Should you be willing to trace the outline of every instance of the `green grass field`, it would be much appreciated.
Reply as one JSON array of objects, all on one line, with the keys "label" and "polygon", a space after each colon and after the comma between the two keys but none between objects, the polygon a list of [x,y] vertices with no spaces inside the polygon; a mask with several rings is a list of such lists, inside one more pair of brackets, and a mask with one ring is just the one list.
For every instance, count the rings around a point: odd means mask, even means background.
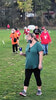
[{"label": "green grass field", "polygon": [[[43,95],[41,96],[36,96],[37,88],[34,76],[33,73],[30,81],[30,83],[27,93],[27,97],[23,97],[19,95],[19,93],[23,88],[24,77],[25,63],[25,57],[23,57],[19,55],[19,51],[18,50],[18,54],[13,54],[12,52],[12,48],[11,41],[9,37],[11,30],[0,30],[0,100],[56,100],[56,32],[55,30],[51,30],[50,33],[50,35],[52,39],[52,44],[49,44],[49,48],[48,51],[49,49],[48,54],[49,52],[48,56],[44,56],[43,59],[43,70],[41,71],[42,85],[42,89]],[[23,53],[25,50],[25,48],[27,44],[23,37],[23,30],[20,30],[22,34],[21,33],[20,40],[20,47],[24,48],[23,49]],[[5,44],[2,43],[2,40],[4,40]]]}]

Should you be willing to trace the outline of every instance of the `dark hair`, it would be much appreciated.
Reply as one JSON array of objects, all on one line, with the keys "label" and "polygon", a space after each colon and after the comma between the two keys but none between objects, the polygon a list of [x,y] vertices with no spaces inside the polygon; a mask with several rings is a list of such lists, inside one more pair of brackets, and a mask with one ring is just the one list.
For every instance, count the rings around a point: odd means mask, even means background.
[{"label": "dark hair", "polygon": [[35,34],[33,33],[29,33],[29,35],[37,41],[38,41],[36,38]]},{"label": "dark hair", "polygon": [[17,31],[17,27],[13,28]]}]

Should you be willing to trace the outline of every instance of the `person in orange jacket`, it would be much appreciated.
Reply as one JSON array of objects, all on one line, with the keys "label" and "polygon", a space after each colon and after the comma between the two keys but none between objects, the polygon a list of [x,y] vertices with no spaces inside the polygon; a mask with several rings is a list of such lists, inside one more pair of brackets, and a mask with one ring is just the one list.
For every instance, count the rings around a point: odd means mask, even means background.
[{"label": "person in orange jacket", "polygon": [[17,52],[15,53],[17,53],[18,50],[17,45],[18,41],[17,43],[18,37],[18,35],[15,31],[15,29],[12,29],[11,32],[10,36],[12,44],[13,53]]}]

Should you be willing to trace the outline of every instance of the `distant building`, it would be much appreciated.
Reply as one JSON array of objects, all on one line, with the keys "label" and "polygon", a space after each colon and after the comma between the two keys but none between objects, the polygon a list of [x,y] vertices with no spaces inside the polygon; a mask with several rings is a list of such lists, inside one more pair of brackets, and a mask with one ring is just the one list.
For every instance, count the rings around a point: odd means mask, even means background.
[{"label": "distant building", "polygon": [[34,17],[34,13],[25,13],[25,16],[28,17]]},{"label": "distant building", "polygon": [[42,14],[46,15],[44,16],[48,18],[48,16],[52,18],[55,18],[55,12],[53,11],[47,11],[49,12],[45,12]]}]

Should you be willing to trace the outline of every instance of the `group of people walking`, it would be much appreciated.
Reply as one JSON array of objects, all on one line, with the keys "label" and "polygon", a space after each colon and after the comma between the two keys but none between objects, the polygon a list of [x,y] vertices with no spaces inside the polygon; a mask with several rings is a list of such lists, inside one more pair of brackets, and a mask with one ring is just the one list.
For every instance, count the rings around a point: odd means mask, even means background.
[{"label": "group of people walking", "polygon": [[[36,39],[40,42],[41,42],[42,45],[44,50],[44,54],[42,55],[48,55],[48,44],[51,43],[51,38],[49,34],[47,29],[44,27],[41,28],[41,30],[37,27],[39,26],[35,26],[35,29],[33,30],[33,34],[35,34]],[[24,34],[26,35],[26,39],[28,43],[28,41],[27,39],[29,32],[30,34],[30,30],[25,27],[24,32]]]},{"label": "group of people walking", "polygon": [[[51,43],[51,38],[49,34],[47,29],[44,27],[42,27],[41,31],[38,27],[37,25],[33,31],[33,35],[34,33],[36,38],[39,42],[41,42],[42,45],[44,50],[44,54],[42,55],[47,55],[48,53],[48,44]],[[16,49],[16,53],[17,53],[19,45],[19,39],[21,34],[19,30],[20,29],[15,28],[11,30],[11,35],[10,36],[12,43],[13,52],[15,52]],[[30,34],[30,30],[26,27],[24,27],[24,29],[23,36],[25,33],[25,38],[28,43],[28,38],[27,40],[28,36],[29,32]],[[16,39],[16,41],[13,40]]]}]

